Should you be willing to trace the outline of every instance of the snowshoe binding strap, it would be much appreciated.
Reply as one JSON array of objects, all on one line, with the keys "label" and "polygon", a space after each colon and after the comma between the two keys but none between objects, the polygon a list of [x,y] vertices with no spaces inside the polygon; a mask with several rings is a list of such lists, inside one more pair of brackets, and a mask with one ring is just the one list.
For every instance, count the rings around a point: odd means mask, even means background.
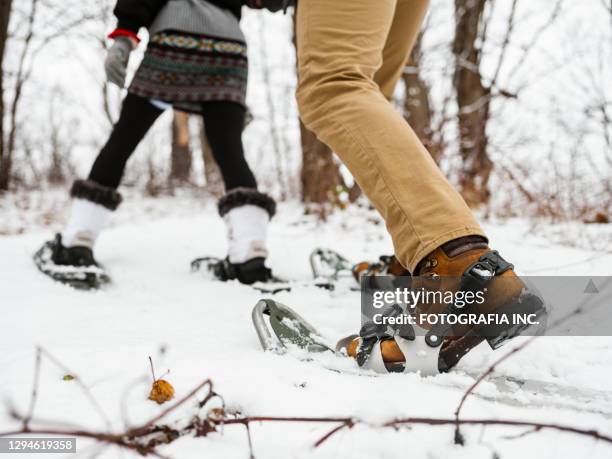
[{"label": "snowshoe binding strap", "polygon": [[[481,291],[496,277],[513,268],[513,265],[507,262],[501,257],[497,251],[489,251],[482,256],[465,270],[462,276],[459,288],[459,291],[468,292],[476,292]],[[445,339],[452,331],[452,326],[446,321],[441,321],[433,326],[427,333],[425,338],[428,345],[435,348],[441,346]],[[467,308],[451,304],[447,310],[447,314],[453,314],[457,315],[465,313]]]},{"label": "snowshoe binding strap", "polygon": [[[359,339],[356,355],[357,364],[362,368],[372,370],[378,373],[400,372],[407,373],[419,372],[424,376],[439,374],[439,355],[440,349],[428,346],[425,340],[425,330],[415,325],[405,324],[391,329],[385,325],[377,324],[373,322],[367,322],[362,327],[358,336],[353,335],[338,342],[336,349],[340,351],[344,349],[348,350],[348,346],[357,338]],[[403,361],[385,361],[382,348],[383,342],[394,340],[403,355]],[[401,307],[395,305],[381,313],[386,317],[397,317],[403,313]]]},{"label": "snowshoe binding strap", "polygon": [[282,353],[286,351],[287,346],[293,345],[311,352],[324,352],[332,349],[324,343],[314,327],[288,306],[270,299],[262,299],[255,306],[252,312],[252,319],[261,344],[264,350]]},{"label": "snowshoe binding strap", "polygon": [[[419,336],[409,339],[398,336],[381,339],[371,339],[366,342],[360,337],[356,335],[349,336],[339,341],[336,348],[337,352],[342,352],[346,355],[348,347],[357,339],[359,340],[359,348],[357,360],[360,368],[371,370],[377,373],[420,373],[423,377],[440,374],[439,361],[440,348],[433,348],[427,345],[424,335],[425,331],[414,325],[413,331],[419,331]],[[404,356],[404,360],[399,362],[386,362],[383,356],[382,346],[384,342],[393,339]]]}]

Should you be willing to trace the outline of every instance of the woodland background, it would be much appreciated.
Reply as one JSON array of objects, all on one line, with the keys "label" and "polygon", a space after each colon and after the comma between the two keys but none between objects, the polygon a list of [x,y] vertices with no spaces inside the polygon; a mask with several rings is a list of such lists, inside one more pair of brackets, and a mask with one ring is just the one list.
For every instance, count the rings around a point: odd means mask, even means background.
[{"label": "woodland background", "polygon": [[[262,294],[250,287],[214,281],[188,270],[194,256],[226,256],[225,228],[213,205],[223,189],[198,118],[167,110],[131,159],[120,191],[126,198],[96,247],[96,257],[112,270],[113,286],[98,292],[79,292],[60,286],[38,273],[30,258],[54,228],[59,231],[69,206],[68,189],[73,178],[85,176],[116,119],[124,93],[106,84],[103,66],[109,33],[114,27],[113,0],[0,0],[0,279],[6,320],[0,320],[0,432],[78,428],[80,456],[105,458],[120,456],[258,458],[312,457],[337,459],[426,457],[513,458],[609,458],[612,427],[612,340],[601,336],[518,338],[494,354],[484,344],[468,353],[455,371],[428,378],[415,374],[365,377],[350,360],[325,353],[307,357],[261,352],[249,314]],[[603,295],[585,294],[573,313],[596,324],[608,317],[612,258],[612,162],[612,0],[433,0],[422,34],[395,94],[394,104],[410,122],[444,172],[476,210],[496,249],[512,258],[521,276],[593,276]],[[247,99],[252,119],[244,134],[247,156],[264,190],[283,202],[270,228],[268,265],[282,278],[311,281],[309,256],[316,247],[334,248],[354,263],[391,252],[392,244],[382,222],[336,157],[300,125],[294,95],[296,80],[292,16],[244,10],[243,26],[249,42],[250,80]],[[277,298],[301,313],[332,342],[360,328],[359,292],[340,288],[335,292],[296,284],[293,292],[280,292]],[[148,355],[176,391],[176,399],[186,402],[168,411],[147,399],[152,383]],[[147,41],[143,42],[129,64],[135,70]]]},{"label": "woodland background", "polygon": [[[610,222],[612,210],[612,0],[433,0],[423,31],[398,86],[394,101],[450,180],[458,186],[468,203],[486,214],[504,217],[542,217],[554,221]],[[96,153],[103,144],[117,115],[123,93],[106,83],[103,68],[108,32],[114,28],[113,0],[2,0],[0,15],[0,196],[66,187],[75,177],[86,175]],[[294,95],[296,83],[293,16],[244,10],[243,26],[249,42],[250,76],[248,103],[252,118],[244,133],[247,155],[263,188],[281,200],[301,200],[309,211],[323,216],[360,198],[360,191],[336,156],[299,122]],[[130,162],[123,186],[154,196],[176,193],[179,188],[217,197],[224,189],[198,118],[169,110],[151,131]],[[129,65],[136,69],[146,43],[145,39]]]}]

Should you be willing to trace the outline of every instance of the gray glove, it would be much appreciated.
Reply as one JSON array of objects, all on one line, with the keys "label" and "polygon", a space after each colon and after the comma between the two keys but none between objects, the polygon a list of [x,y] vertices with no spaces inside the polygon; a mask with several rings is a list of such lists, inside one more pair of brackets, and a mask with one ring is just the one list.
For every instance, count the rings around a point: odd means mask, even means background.
[{"label": "gray glove", "polygon": [[123,88],[125,83],[128,63],[130,54],[133,48],[133,44],[130,38],[126,37],[117,37],[108,52],[105,62],[105,69],[108,81],[115,84],[121,88]]}]

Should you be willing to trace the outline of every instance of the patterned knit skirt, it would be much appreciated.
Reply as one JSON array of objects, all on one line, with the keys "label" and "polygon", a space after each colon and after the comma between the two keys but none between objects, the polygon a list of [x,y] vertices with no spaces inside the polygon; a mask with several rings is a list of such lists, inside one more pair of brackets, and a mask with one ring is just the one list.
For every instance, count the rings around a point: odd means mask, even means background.
[{"label": "patterned knit skirt", "polygon": [[129,89],[130,93],[149,99],[168,103],[181,110],[193,113],[201,113],[200,104],[209,101],[231,101],[245,105],[248,74],[247,45],[243,42],[177,31],[166,30],[154,34],[150,39],[143,61],[137,71]]}]

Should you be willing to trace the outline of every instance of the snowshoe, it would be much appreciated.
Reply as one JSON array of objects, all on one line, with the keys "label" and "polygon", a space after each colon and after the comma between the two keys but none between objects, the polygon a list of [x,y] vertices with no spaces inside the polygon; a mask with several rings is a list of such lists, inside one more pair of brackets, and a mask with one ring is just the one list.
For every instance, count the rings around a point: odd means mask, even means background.
[{"label": "snowshoe", "polygon": [[[424,376],[434,375],[451,370],[463,356],[486,338],[493,350],[512,338],[525,333],[529,327],[511,327],[504,330],[494,330],[500,336],[491,336],[491,330],[474,329],[458,337],[442,335],[435,340],[431,330],[427,330],[416,324],[407,324],[390,327],[369,322],[363,325],[358,335],[351,335],[338,341],[335,347],[326,342],[311,324],[307,322],[289,307],[270,299],[265,299],[258,302],[253,311],[253,321],[262,346],[266,350],[283,352],[292,345],[316,353],[332,350],[337,355],[355,359],[359,367],[379,373],[400,372],[419,372]],[[541,296],[532,290],[524,294],[516,304],[520,306],[520,312],[524,312],[526,306],[540,318],[545,318],[546,312]],[[395,305],[380,312],[385,316],[398,316],[404,312],[400,306]],[[539,334],[544,331],[541,324],[530,331]]]},{"label": "snowshoe", "polygon": [[43,273],[56,281],[69,285],[77,289],[85,290],[96,289],[106,284],[110,283],[111,279],[102,266],[96,261],[90,248],[82,246],[66,247],[62,244],[62,238],[60,234],[56,234],[55,239],[44,244],[35,254],[33,258],[38,269]]},{"label": "snowshoe", "polygon": [[366,261],[354,264],[338,253],[330,249],[318,248],[313,251],[310,257],[310,262],[314,278],[317,279],[326,279],[333,283],[345,279],[354,279],[358,285],[352,284],[352,290],[358,290],[361,283],[361,279],[365,277],[369,283],[367,287],[374,288],[387,288],[392,287],[393,278],[398,277],[409,277],[410,273],[401,265],[394,255],[381,255],[378,261],[374,262]]},{"label": "snowshoe", "polygon": [[[360,335],[352,335],[342,339],[334,346],[326,341],[317,331],[314,327],[288,306],[271,299],[263,299],[258,302],[252,312],[252,319],[261,344],[264,350],[284,354],[292,345],[312,353],[319,353],[329,351],[341,357],[349,357],[351,348],[356,339],[371,339],[364,333],[364,329],[369,333],[373,332],[372,337],[377,336],[381,332],[368,324],[362,328]],[[401,365],[399,361],[385,367],[379,347],[374,348],[375,340],[369,348],[375,352],[373,356],[366,356],[370,363],[364,368],[372,369],[377,372],[398,371],[405,371],[405,365]],[[409,350],[410,354],[414,353],[420,357],[424,357],[431,361],[435,358],[435,362],[428,362],[435,366],[437,375],[437,351],[428,352],[423,341],[417,350]],[[360,355],[357,360],[360,367],[364,367],[366,358]],[[414,341],[414,334],[405,337]],[[426,351],[426,355],[421,354]]]},{"label": "snowshoe", "polygon": [[[290,353],[295,349],[302,350],[309,356],[305,359],[299,352],[295,355],[303,360],[316,362],[329,370],[340,373],[371,377],[390,372],[406,372],[403,362],[388,363],[379,358],[377,370],[373,362],[379,357],[369,358],[370,363],[361,368],[375,371],[365,372],[356,368],[349,362],[347,349],[354,346],[359,335],[352,335],[340,340],[334,348],[310,323],[289,307],[271,299],[261,299],[252,310],[252,319],[261,345],[264,350],[282,354]],[[542,407],[564,409],[579,412],[587,412],[609,414],[612,407],[610,403],[601,404],[609,399],[607,392],[595,390],[579,390],[571,386],[547,381],[528,379],[512,376],[493,375],[486,379],[496,387],[492,395],[488,389],[484,394],[477,392],[472,395],[485,400],[515,406]],[[455,379],[447,380],[429,380],[427,384],[434,384],[443,387],[460,388],[463,393],[471,382],[458,383]],[[421,368],[415,369],[424,376],[438,374],[436,355],[429,353],[429,349],[424,349],[429,355],[419,357],[429,361],[433,369],[430,373]],[[402,344],[406,353],[414,354],[416,347],[423,344],[422,340],[409,349]],[[389,357],[390,351],[384,343],[379,347],[385,358]],[[475,380],[482,375],[479,371],[463,373]],[[409,331],[403,339],[409,342],[415,341]],[[594,405],[593,400],[599,400]],[[326,353],[334,358],[329,358]]]},{"label": "snowshoe", "polygon": [[195,259],[191,263],[191,272],[205,271],[215,279],[223,281],[237,280],[244,284],[252,287],[262,293],[269,294],[273,294],[290,291],[294,288],[302,286],[307,287],[313,286],[329,290],[334,290],[334,284],[327,282],[308,282],[288,281],[275,277],[270,269],[265,266],[263,258],[256,258],[241,264],[232,264],[227,258],[223,259],[215,257],[203,257]]},{"label": "snowshoe", "polygon": [[318,248],[310,254],[310,263],[314,279],[327,279],[331,281],[336,281],[341,278],[352,277],[352,272],[353,264],[340,254],[330,249]]},{"label": "snowshoe", "polygon": [[222,259],[214,257],[201,257],[192,261],[191,266],[192,273],[204,269],[211,274],[217,279],[222,281],[237,280],[246,285],[251,285],[257,282],[268,282],[276,280],[272,274],[271,270],[265,266],[265,259],[260,257],[254,258],[243,263],[237,264],[231,263],[228,258]]},{"label": "snowshoe", "polygon": [[[255,329],[263,349],[280,354],[284,354],[294,349],[300,349],[312,356],[306,360],[312,360],[315,355],[329,352],[344,362],[351,357],[347,350],[359,335],[351,335],[339,341],[335,346],[329,342],[309,323],[291,308],[281,303],[271,299],[262,299],[255,306],[252,312],[252,318]],[[378,373],[393,371],[403,371],[405,367],[398,362],[387,368],[383,365],[377,367],[371,364],[377,357],[369,359],[370,364],[358,367],[368,370],[373,370]],[[329,366],[327,359],[323,359],[323,365],[330,370],[346,373],[363,374],[360,369],[342,364],[337,368]],[[437,352],[431,352],[425,357],[432,362],[435,357],[436,375],[437,373]],[[382,355],[379,360],[382,362]]]}]

